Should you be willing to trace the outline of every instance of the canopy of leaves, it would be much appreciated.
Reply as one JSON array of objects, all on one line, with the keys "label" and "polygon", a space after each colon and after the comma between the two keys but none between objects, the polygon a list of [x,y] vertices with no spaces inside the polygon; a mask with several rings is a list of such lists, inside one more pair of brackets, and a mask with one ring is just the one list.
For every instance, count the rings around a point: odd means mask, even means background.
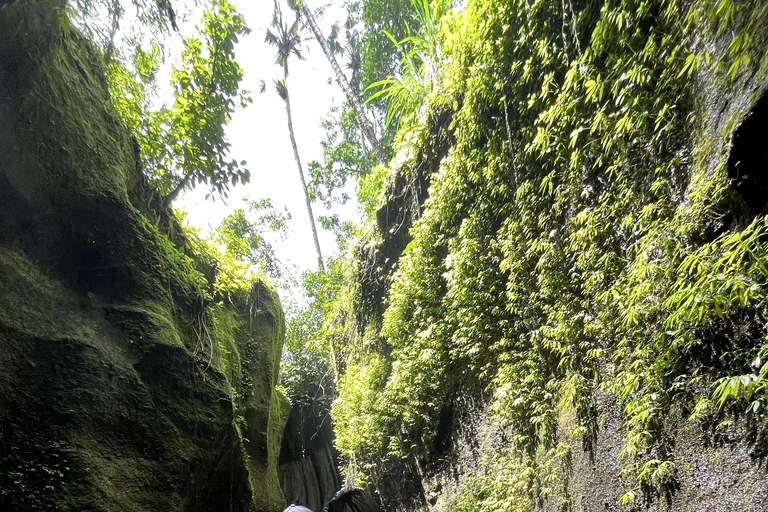
[{"label": "canopy of leaves", "polygon": [[390,37],[400,41],[409,35],[409,31],[413,32],[419,30],[417,14],[414,10],[410,0],[373,0],[362,2],[350,2],[349,7],[350,18],[356,23],[362,23],[363,29],[361,45],[360,82],[367,85],[383,79],[390,75],[394,75],[398,67],[400,56],[397,50],[392,44]]},{"label": "canopy of leaves", "polygon": [[302,286],[309,303],[289,309],[286,333],[286,341],[281,370],[281,383],[287,394],[294,404],[312,405],[317,410],[328,412],[335,394],[334,356],[331,343],[326,342],[334,335],[328,330],[333,307],[343,280],[343,258],[331,258],[325,271],[306,272],[303,278]]},{"label": "canopy of leaves", "polygon": [[154,108],[155,73],[163,50],[158,41],[152,40],[146,47],[136,41],[128,53],[133,56],[129,62],[108,61],[109,86],[119,113],[130,129],[135,133],[140,146],[144,171],[154,184],[166,197],[166,203],[170,203],[184,188],[206,183],[214,192],[225,197],[231,185],[248,182],[250,172],[241,166],[245,163],[228,158],[230,146],[225,133],[225,128],[236,107],[244,105],[251,100],[239,87],[243,72],[235,58],[234,49],[239,37],[248,32],[243,19],[227,0],[215,0],[205,12],[194,36],[184,37],[180,64],[174,68],[171,77],[175,101],[171,107]]},{"label": "canopy of leaves", "polygon": [[[355,91],[362,99],[366,99],[365,89],[372,84],[397,74],[401,57],[399,50],[392,40],[399,41],[420,30],[420,20],[410,0],[369,0],[348,2],[348,18],[344,25],[345,45],[343,49],[337,41],[340,30],[337,26],[329,35],[330,44],[347,57],[347,67],[351,73],[350,81]],[[372,108],[373,117],[379,125],[379,141],[383,152],[387,155],[391,155],[391,145],[395,130],[394,126],[387,128],[383,121],[388,104],[380,98],[375,98],[367,104]]]},{"label": "canopy of leaves", "polygon": [[321,143],[323,151],[323,162],[311,161],[308,166],[310,174],[309,190],[313,200],[321,200],[328,209],[335,203],[345,204],[350,198],[345,190],[348,180],[355,180],[368,174],[376,163],[375,156],[366,150],[361,143],[362,137],[358,123],[351,109],[345,108],[333,107],[320,125],[326,130],[326,138]]},{"label": "canopy of leaves", "polygon": [[295,16],[294,21],[290,24],[283,16],[282,9],[276,1],[273,16],[270,28],[266,30],[265,41],[277,49],[276,64],[283,66],[290,56],[293,55],[302,61],[304,58],[302,53],[303,45],[303,36],[301,26],[300,12],[294,11]]},{"label": "canopy of leaves", "polygon": [[257,271],[276,279],[287,277],[284,266],[276,257],[273,246],[269,240],[285,240],[288,234],[288,221],[292,218],[287,209],[280,211],[275,210],[270,199],[263,199],[258,201],[249,201],[247,214],[243,209],[237,209],[231,214],[223,219],[221,223],[212,233],[212,239],[223,246],[228,254],[237,259],[244,261]]},{"label": "canopy of leaves", "polygon": [[158,167],[160,183],[167,186],[172,193],[180,187],[202,183],[208,184],[217,192],[225,196],[230,184],[245,183],[249,178],[249,172],[241,168],[237,160],[227,160],[230,145],[225,137],[224,128],[238,104],[242,106],[249,100],[239,90],[239,84],[242,78],[242,70],[234,57],[234,46],[240,36],[248,31],[242,18],[230,3],[220,0],[203,16],[202,27],[198,29],[198,38],[185,38],[182,59],[183,66],[173,71],[172,80],[175,90],[175,103],[168,113],[168,128],[159,154],[154,155],[154,161],[161,162]]}]

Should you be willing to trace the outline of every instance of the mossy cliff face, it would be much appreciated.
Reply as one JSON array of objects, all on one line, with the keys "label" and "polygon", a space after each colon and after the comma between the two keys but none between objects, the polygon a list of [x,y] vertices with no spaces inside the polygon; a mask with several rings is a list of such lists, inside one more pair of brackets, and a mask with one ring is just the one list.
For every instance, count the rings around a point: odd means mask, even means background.
[{"label": "mossy cliff face", "polygon": [[276,471],[280,440],[287,415],[287,401],[275,388],[283,335],[283,315],[276,294],[265,284],[255,283],[250,293],[233,294],[226,304],[212,304],[207,289],[211,286],[189,257],[168,240],[169,214],[151,208],[160,203],[141,175],[134,142],[113,113],[98,56],[63,17],[63,1],[19,1],[0,4],[0,326],[0,510],[129,511],[275,511],[284,506]]},{"label": "mossy cliff face", "polygon": [[768,510],[766,407],[768,403],[768,213],[766,193],[768,102],[768,11],[764,2],[747,0],[594,0],[559,2],[528,0],[467,0],[465,12],[445,24],[443,89],[431,97],[425,119],[415,130],[377,218],[378,225],[359,243],[349,305],[352,328],[333,409],[337,445],[355,473],[376,485],[386,510],[474,512],[688,510]]}]

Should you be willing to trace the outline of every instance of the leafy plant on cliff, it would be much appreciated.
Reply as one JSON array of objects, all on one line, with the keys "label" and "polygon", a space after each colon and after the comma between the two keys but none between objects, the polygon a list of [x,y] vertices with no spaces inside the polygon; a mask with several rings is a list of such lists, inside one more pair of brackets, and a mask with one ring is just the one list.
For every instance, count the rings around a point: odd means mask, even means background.
[{"label": "leafy plant on cliff", "polygon": [[374,89],[367,101],[373,101],[380,97],[387,101],[385,122],[388,126],[393,120],[398,119],[398,131],[402,131],[408,125],[402,122],[413,123],[423,117],[427,95],[436,90],[440,78],[441,54],[439,32],[440,19],[448,12],[448,3],[444,0],[411,0],[420,31],[414,32],[406,25],[408,36],[398,41],[389,32],[385,32],[390,41],[397,49],[400,59],[397,72],[384,79],[370,84],[367,89]]},{"label": "leafy plant on cliff", "polygon": [[250,99],[238,89],[242,76],[242,70],[234,57],[234,48],[239,36],[248,32],[243,19],[227,0],[219,0],[203,15],[202,25],[197,31],[198,38],[184,38],[184,49],[182,53],[182,65],[174,70],[171,78],[174,89],[175,102],[172,108],[163,112],[159,122],[161,138],[158,144],[143,148],[147,162],[153,162],[152,172],[159,187],[166,192],[164,202],[169,205],[185,187],[204,183],[225,197],[230,186],[248,181],[250,174],[235,159],[227,160],[230,146],[223,131],[236,106],[244,106]]},{"label": "leafy plant on cliff", "polygon": [[[543,496],[545,475],[536,470],[536,455],[566,443],[556,426],[564,413],[576,415],[571,439],[595,434],[591,402],[596,393],[612,392],[623,412],[627,474],[624,501],[665,493],[676,472],[661,421],[674,405],[695,420],[718,415],[717,406],[735,395],[748,397],[751,411],[763,411],[766,277],[765,216],[725,222],[726,199],[737,193],[725,167],[726,152],[696,141],[701,129],[692,100],[694,71],[704,65],[726,87],[740,73],[754,72],[764,50],[753,44],[768,12],[759,2],[742,2],[738,16],[726,0],[703,2],[612,0],[603,2],[489,1],[469,1],[459,23],[441,34],[447,88],[425,107],[452,111],[450,126],[456,141],[441,161],[408,160],[400,173],[409,177],[410,166],[434,165],[427,202],[417,208],[410,242],[397,263],[383,307],[383,328],[374,334],[377,355],[352,350],[335,411],[342,454],[370,472],[385,458],[418,459],[430,451],[441,413],[457,387],[473,381],[491,392],[493,417],[510,436],[511,449],[506,458],[533,475],[525,490],[533,500]],[[728,38],[725,53],[705,54],[705,35]],[[728,331],[744,317],[755,320],[756,330],[742,335]],[[425,148],[430,126],[418,128],[416,149]],[[372,278],[360,271],[356,285],[365,290]],[[483,498],[505,494],[503,489],[489,488]],[[712,151],[723,163],[711,168]]]}]

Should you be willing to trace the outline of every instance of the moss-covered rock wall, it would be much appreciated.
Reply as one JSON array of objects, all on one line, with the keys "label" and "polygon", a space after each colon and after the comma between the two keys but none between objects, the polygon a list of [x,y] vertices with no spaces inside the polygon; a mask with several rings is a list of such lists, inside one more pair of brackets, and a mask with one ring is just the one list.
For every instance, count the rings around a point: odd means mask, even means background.
[{"label": "moss-covered rock wall", "polygon": [[278,511],[285,505],[277,479],[277,459],[288,403],[275,388],[284,333],[283,316],[277,296],[265,283],[254,283],[250,293],[233,294],[215,304],[210,289],[214,273],[187,246],[170,213],[159,208],[160,200],[142,176],[135,142],[116,117],[106,87],[99,54],[68,24],[62,0],[19,0],[0,4],[0,343],[0,510],[121,511]]},{"label": "moss-covered rock wall", "polygon": [[375,482],[386,510],[490,511],[761,510],[766,508],[767,309],[765,92],[768,87],[768,10],[763,2],[742,0],[576,1],[468,0],[465,11],[443,23],[443,82],[404,147],[374,229],[358,244],[349,305],[352,340],[340,347],[345,356],[334,413],[338,447],[362,482]]}]

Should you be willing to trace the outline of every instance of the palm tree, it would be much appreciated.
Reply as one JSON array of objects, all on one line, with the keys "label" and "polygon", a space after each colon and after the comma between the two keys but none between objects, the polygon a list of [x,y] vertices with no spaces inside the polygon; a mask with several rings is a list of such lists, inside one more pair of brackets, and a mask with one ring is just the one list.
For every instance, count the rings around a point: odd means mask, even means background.
[{"label": "palm tree", "polygon": [[320,30],[311,12],[307,6],[305,0],[289,0],[290,5],[297,13],[297,19],[299,13],[303,14],[307,21],[308,26],[312,32],[315,40],[319,43],[335,74],[338,82],[343,90],[352,109],[365,136],[368,140],[379,164],[383,165],[386,163],[384,155],[381,149],[372,124],[366,115],[364,110],[358,99],[354,94],[352,89],[346,77],[342,71],[326,39]]},{"label": "palm tree", "polygon": [[267,30],[265,41],[277,48],[277,54],[276,63],[282,66],[284,75],[283,79],[274,81],[278,95],[285,101],[290,139],[304,194],[306,205],[318,258],[318,263],[320,270],[324,270],[324,266],[310,199],[297,146],[293,127],[289,93],[287,83],[289,73],[288,62],[289,57],[293,55],[302,60],[301,48],[302,40],[299,28],[299,18],[298,13],[294,22],[289,26],[283,18],[281,10],[276,0],[274,0],[274,10],[271,30]]}]

